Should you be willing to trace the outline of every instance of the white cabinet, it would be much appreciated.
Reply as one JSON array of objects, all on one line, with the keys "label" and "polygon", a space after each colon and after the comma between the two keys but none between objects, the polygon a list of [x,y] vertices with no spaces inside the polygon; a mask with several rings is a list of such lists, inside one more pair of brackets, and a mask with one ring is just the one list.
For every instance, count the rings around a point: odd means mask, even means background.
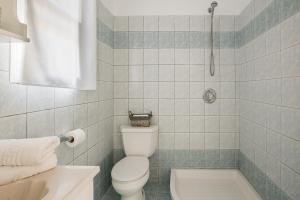
[{"label": "white cabinet", "polygon": [[18,0],[0,0],[0,42],[17,41],[30,41],[27,37],[27,26],[24,24],[20,23],[18,18],[17,16],[17,12]]}]

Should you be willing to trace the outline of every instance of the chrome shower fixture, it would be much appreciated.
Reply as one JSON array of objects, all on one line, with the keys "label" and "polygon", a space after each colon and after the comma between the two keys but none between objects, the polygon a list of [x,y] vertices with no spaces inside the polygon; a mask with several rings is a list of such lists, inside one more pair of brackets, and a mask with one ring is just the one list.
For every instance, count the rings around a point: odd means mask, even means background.
[{"label": "chrome shower fixture", "polygon": [[210,75],[213,76],[214,76],[215,72],[215,67],[214,50],[214,28],[213,30],[214,26],[213,24],[214,20],[214,11],[216,6],[217,8],[218,3],[215,1],[213,1],[210,8],[208,8],[208,11],[211,15],[211,24],[210,41],[211,48],[210,57]]},{"label": "chrome shower fixture", "polygon": [[214,14],[214,10],[216,6],[217,8],[218,4],[216,1],[214,1],[211,3],[211,7],[209,9],[208,7],[208,12],[212,14],[213,16]]}]

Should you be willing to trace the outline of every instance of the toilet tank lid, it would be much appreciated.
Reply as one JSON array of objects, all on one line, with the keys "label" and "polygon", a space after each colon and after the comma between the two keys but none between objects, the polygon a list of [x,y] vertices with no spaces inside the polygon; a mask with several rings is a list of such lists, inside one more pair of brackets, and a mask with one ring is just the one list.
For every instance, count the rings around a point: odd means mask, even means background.
[{"label": "toilet tank lid", "polygon": [[121,133],[137,133],[150,132],[154,132],[158,131],[158,126],[156,125],[152,125],[149,127],[135,127],[128,125],[123,125],[120,127]]}]

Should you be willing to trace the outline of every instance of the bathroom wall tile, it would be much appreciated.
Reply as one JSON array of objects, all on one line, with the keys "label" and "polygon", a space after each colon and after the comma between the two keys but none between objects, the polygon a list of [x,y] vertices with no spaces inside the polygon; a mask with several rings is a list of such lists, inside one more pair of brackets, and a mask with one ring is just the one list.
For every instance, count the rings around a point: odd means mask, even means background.
[{"label": "bathroom wall tile", "polygon": [[297,92],[300,85],[300,79],[296,78],[292,78],[294,79],[283,79],[282,84],[282,104],[288,106],[290,106],[298,108],[300,107],[299,94],[298,92]]},{"label": "bathroom wall tile", "polygon": [[173,64],[175,63],[174,50],[175,49],[159,49],[159,64]]},{"label": "bathroom wall tile", "polygon": [[[174,134],[166,134],[164,133],[159,135],[159,142],[160,150],[170,150],[174,149],[174,147],[175,139]],[[161,151],[160,152],[159,156],[160,162],[163,166],[167,166],[168,167],[174,163],[174,157],[170,155],[169,151],[165,152],[167,153],[164,157]],[[166,177],[161,180],[165,180],[169,178]],[[161,172],[158,173],[161,175]],[[164,160],[164,162],[161,161]],[[164,158],[166,159],[163,159]]]},{"label": "bathroom wall tile", "polygon": [[235,137],[236,133],[223,133],[221,134],[220,135],[220,149],[234,149],[236,148]]},{"label": "bathroom wall tile", "polygon": [[128,99],[115,99],[114,102],[114,114],[117,115],[127,115],[128,113]]},{"label": "bathroom wall tile", "polygon": [[183,133],[176,133],[175,136],[175,149],[181,150],[182,149],[188,149],[189,147],[189,134]]},{"label": "bathroom wall tile", "polygon": [[43,111],[30,113],[27,114],[27,137],[31,138],[44,137],[50,136],[54,135],[54,111],[52,110],[47,110]]},{"label": "bathroom wall tile", "polygon": [[204,134],[196,134],[192,133],[194,134],[190,134],[190,150],[199,150],[204,149],[205,146],[204,145],[205,142],[204,137],[205,139]]},{"label": "bathroom wall tile", "polygon": [[206,133],[205,136],[205,149],[218,149],[220,145],[220,137],[219,133]]},{"label": "bathroom wall tile", "polygon": [[175,46],[175,36],[174,32],[168,31],[162,31],[160,32],[159,33],[159,48],[162,49],[174,48]]},{"label": "bathroom wall tile", "polygon": [[202,116],[190,116],[190,132],[195,133],[203,133],[204,131],[204,124],[205,126],[204,117]]},{"label": "bathroom wall tile", "polygon": [[158,33],[160,32],[156,32],[152,31],[153,32],[147,31],[149,32],[144,32],[144,48],[147,49],[154,49],[159,47],[159,35]]},{"label": "bathroom wall tile", "polygon": [[128,56],[129,58],[129,53],[128,49],[114,49],[114,65],[128,65],[129,61]]},{"label": "bathroom wall tile", "polygon": [[156,116],[158,115],[159,105],[158,105],[159,100],[157,99],[144,99],[144,112],[146,113],[150,113],[151,111],[154,116],[154,119],[153,117],[152,122],[153,124],[157,124],[158,122],[158,120]]},{"label": "bathroom wall tile", "polygon": [[143,92],[144,86],[143,82],[129,82],[129,98],[143,98],[144,90]]},{"label": "bathroom wall tile", "polygon": [[235,92],[236,94],[235,86],[235,82],[222,82],[220,85],[220,97],[223,98],[235,98]]},{"label": "bathroom wall tile", "polygon": [[202,65],[190,65],[190,81],[196,82],[199,81],[204,81],[204,66]]},{"label": "bathroom wall tile", "polygon": [[189,98],[190,94],[189,96],[189,82],[176,82],[175,85],[175,98],[182,98],[184,99]]},{"label": "bathroom wall tile", "polygon": [[50,88],[33,86],[32,87],[28,87],[27,94],[28,92],[27,103],[27,110],[28,112],[42,110],[46,109],[50,109],[54,107],[54,89],[52,88]]},{"label": "bathroom wall tile", "polygon": [[204,104],[203,99],[190,99],[190,115],[204,115]]},{"label": "bathroom wall tile", "polygon": [[282,137],[281,140],[281,161],[292,169],[298,173],[300,172],[300,164],[299,166],[300,160],[299,156],[300,150],[300,142],[290,139],[286,137]]},{"label": "bathroom wall tile", "polygon": [[174,16],[159,16],[159,31],[174,31],[175,29],[175,27]]},{"label": "bathroom wall tile", "polygon": [[74,159],[74,162],[73,162],[75,166],[84,166],[88,164],[88,158],[87,153],[85,153],[81,155]]},{"label": "bathroom wall tile", "polygon": [[190,98],[202,98],[202,92],[204,89],[204,83],[202,82],[190,82]]},{"label": "bathroom wall tile", "polygon": [[128,81],[128,67],[126,66],[114,66],[114,81],[124,81],[124,82]]},{"label": "bathroom wall tile", "polygon": [[134,113],[142,113],[144,109],[143,106],[143,99],[129,99],[129,110],[133,112]]},{"label": "bathroom wall tile", "polygon": [[143,49],[130,49],[129,52],[129,65],[138,65],[143,64],[143,53],[144,55]]},{"label": "bathroom wall tile", "polygon": [[127,21],[129,21],[128,17],[124,16],[117,16],[116,18],[115,16],[114,25],[114,31],[128,31],[129,25],[128,27],[129,22]]},{"label": "bathroom wall tile", "polygon": [[159,102],[159,114],[162,115],[174,115],[174,100],[170,99],[160,99]]},{"label": "bathroom wall tile", "polygon": [[144,49],[144,64],[158,64],[159,58],[158,60],[159,52],[158,54],[158,49]]},{"label": "bathroom wall tile", "polygon": [[175,49],[175,64],[189,64],[189,60],[190,54],[189,56],[190,52],[189,49]]},{"label": "bathroom wall tile", "polygon": [[203,64],[205,63],[204,60],[205,62],[204,57],[205,59],[204,54],[204,49],[190,49],[190,64]]},{"label": "bathroom wall tile", "polygon": [[129,16],[129,31],[143,31],[144,21],[144,20],[143,16]]},{"label": "bathroom wall tile", "polygon": [[188,100],[184,99],[176,99],[175,102],[175,115],[189,115],[189,109],[190,105]]},{"label": "bathroom wall tile", "polygon": [[6,134],[1,134],[1,139],[19,139],[26,138],[26,115],[24,114],[20,115],[18,115],[7,117],[0,118],[0,129],[1,133],[5,133]]},{"label": "bathroom wall tile", "polygon": [[129,48],[129,33],[124,31],[120,31],[118,32],[114,32],[114,48],[117,49],[125,49]]},{"label": "bathroom wall tile", "polygon": [[133,48],[134,49],[139,48],[143,48],[144,46],[144,33],[142,32],[129,32],[129,48]]},{"label": "bathroom wall tile", "polygon": [[189,19],[190,21],[189,16],[176,16],[174,17],[175,25],[175,31],[189,31],[189,26],[190,24]]},{"label": "bathroom wall tile", "polygon": [[74,126],[73,123],[73,117],[74,113],[72,105],[71,107],[67,107],[61,108],[55,110],[55,135],[60,135],[64,134],[68,131],[72,130]]},{"label": "bathroom wall tile", "polygon": [[143,67],[139,65],[140,66],[129,66],[129,81],[143,81]]},{"label": "bathroom wall tile", "polygon": [[88,123],[88,108],[87,104],[84,104],[80,105],[74,106],[74,128],[86,128]]},{"label": "bathroom wall tile", "polygon": [[219,124],[220,119],[219,116],[205,116],[205,132],[208,133],[218,132],[220,128],[219,126],[220,122]]},{"label": "bathroom wall tile", "polygon": [[175,65],[175,81],[189,81],[189,77],[190,75],[189,70],[189,66],[187,65]]},{"label": "bathroom wall tile", "polygon": [[223,132],[235,132],[237,131],[236,124],[236,117],[234,116],[220,116],[220,131]]},{"label": "bathroom wall tile", "polygon": [[159,98],[170,98],[168,99],[174,98],[175,91],[175,87],[173,82],[159,82]]},{"label": "bathroom wall tile", "polygon": [[2,94],[0,98],[0,115],[1,117],[11,115],[23,113],[27,112],[26,111],[26,87],[21,85],[13,84],[9,84],[9,76],[8,72],[0,72],[0,93]]},{"label": "bathroom wall tile", "polygon": [[182,31],[179,31],[175,32],[175,48],[180,48],[178,49],[182,48],[181,49],[189,48],[190,44],[189,43],[189,32]]},{"label": "bathroom wall tile", "polygon": [[1,43],[0,46],[0,70],[3,71],[8,71],[9,69],[9,64],[10,54],[9,56],[10,49],[10,45],[5,43]]},{"label": "bathroom wall tile", "polygon": [[204,16],[190,16],[190,31],[204,31]]},{"label": "bathroom wall tile", "polygon": [[195,49],[200,48],[200,49],[205,47],[205,34],[204,32],[192,31],[191,31],[189,35],[189,46],[191,49]]},{"label": "bathroom wall tile", "polygon": [[158,16],[144,16],[144,31],[158,31],[158,27],[159,27],[158,23],[159,21]]},{"label": "bathroom wall tile", "polygon": [[144,82],[144,97],[145,99],[149,99],[158,98],[159,94],[158,83],[156,82]]},{"label": "bathroom wall tile", "polygon": [[175,132],[178,133],[188,133],[189,131],[189,117],[187,116],[175,116]]},{"label": "bathroom wall tile", "polygon": [[159,81],[174,81],[174,65],[160,65],[159,68]]},{"label": "bathroom wall tile", "polygon": [[235,29],[235,16],[220,16],[220,31],[234,31]]},{"label": "bathroom wall tile", "polygon": [[158,65],[144,65],[144,81],[158,81]]},{"label": "bathroom wall tile", "polygon": [[[159,119],[159,127],[160,133],[170,133],[174,132],[174,125],[175,127],[174,123],[175,122],[174,120],[174,116],[160,116]],[[162,145],[161,147],[163,147]]]}]

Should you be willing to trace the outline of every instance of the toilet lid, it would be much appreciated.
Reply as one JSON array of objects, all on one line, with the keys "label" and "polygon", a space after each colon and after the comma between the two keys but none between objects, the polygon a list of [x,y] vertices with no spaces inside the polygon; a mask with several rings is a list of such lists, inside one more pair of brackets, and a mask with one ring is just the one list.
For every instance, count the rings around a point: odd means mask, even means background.
[{"label": "toilet lid", "polygon": [[125,182],[134,181],[139,179],[144,176],[147,172],[149,168],[149,162],[148,158],[144,157],[136,156],[128,156],[119,161],[113,168],[111,174],[113,179],[118,181]]}]

